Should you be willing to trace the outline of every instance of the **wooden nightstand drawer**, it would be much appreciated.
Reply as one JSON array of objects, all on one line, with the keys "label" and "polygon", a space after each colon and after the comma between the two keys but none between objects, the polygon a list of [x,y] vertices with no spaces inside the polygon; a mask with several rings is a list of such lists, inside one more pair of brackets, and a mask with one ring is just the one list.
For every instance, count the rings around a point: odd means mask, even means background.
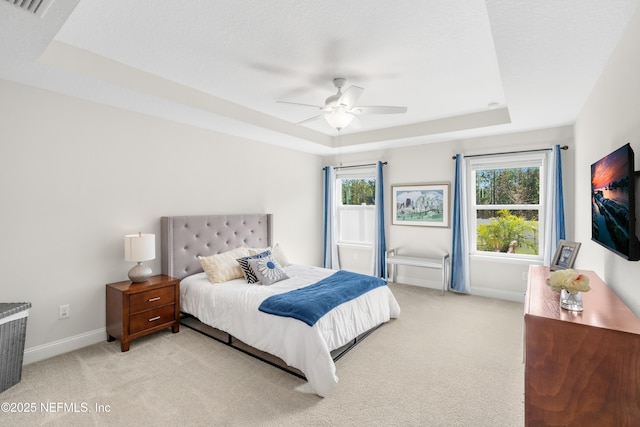
[{"label": "wooden nightstand drawer", "polygon": [[129,334],[133,334],[165,324],[175,321],[175,307],[172,303],[171,305],[164,306],[156,309],[150,310],[133,315],[130,316],[129,327],[130,329]]},{"label": "wooden nightstand drawer", "polygon": [[180,280],[164,275],[151,276],[147,282],[133,283],[129,281],[106,284],[106,320],[107,340],[112,341],[116,339],[121,340],[121,351],[128,351],[132,340],[170,327],[174,333],[179,332],[180,306]]},{"label": "wooden nightstand drawer", "polygon": [[175,290],[174,286],[169,286],[146,291],[141,293],[133,294],[129,296],[129,310],[131,314],[136,313],[165,305],[175,303]]}]

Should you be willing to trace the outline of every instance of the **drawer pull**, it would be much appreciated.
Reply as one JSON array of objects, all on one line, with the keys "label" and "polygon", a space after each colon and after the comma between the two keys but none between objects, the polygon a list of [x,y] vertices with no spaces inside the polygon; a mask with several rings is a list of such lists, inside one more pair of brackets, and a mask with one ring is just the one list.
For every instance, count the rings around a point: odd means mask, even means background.
[{"label": "drawer pull", "polygon": [[160,316],[156,316],[156,317],[151,318],[147,321],[152,322],[160,319]]},{"label": "drawer pull", "polygon": [[160,297],[154,297],[156,298],[152,298],[148,299],[148,302],[152,302],[160,300]]}]

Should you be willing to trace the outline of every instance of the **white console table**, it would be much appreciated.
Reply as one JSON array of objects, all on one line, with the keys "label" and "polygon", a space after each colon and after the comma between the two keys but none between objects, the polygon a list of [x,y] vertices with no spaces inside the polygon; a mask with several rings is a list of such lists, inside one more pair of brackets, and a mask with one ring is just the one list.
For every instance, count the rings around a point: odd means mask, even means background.
[{"label": "white console table", "polygon": [[441,258],[432,258],[403,255],[398,255],[396,249],[394,249],[386,252],[386,263],[391,275],[392,281],[396,282],[396,266],[401,265],[435,269],[442,269],[442,295],[444,295],[448,282],[448,268],[449,254],[445,253]]}]

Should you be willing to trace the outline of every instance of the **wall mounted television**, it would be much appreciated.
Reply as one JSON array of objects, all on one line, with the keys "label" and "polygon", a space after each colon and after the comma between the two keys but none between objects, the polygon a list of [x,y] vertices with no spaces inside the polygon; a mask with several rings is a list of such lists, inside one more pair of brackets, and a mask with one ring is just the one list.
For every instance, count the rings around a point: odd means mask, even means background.
[{"label": "wall mounted television", "polygon": [[640,260],[640,243],[636,235],[635,224],[635,182],[634,153],[629,143],[620,148],[591,165],[591,195],[592,227],[592,240],[619,255],[630,260]]}]

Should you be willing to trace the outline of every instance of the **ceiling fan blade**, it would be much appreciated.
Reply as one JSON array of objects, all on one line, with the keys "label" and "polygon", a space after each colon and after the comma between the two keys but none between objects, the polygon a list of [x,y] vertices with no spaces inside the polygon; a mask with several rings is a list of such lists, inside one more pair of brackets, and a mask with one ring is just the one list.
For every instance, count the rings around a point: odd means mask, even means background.
[{"label": "ceiling fan blade", "polygon": [[318,109],[320,109],[324,108],[323,106],[319,106],[315,105],[300,103],[295,102],[283,101],[278,100],[276,103],[282,103],[287,104],[300,106],[311,107]]},{"label": "ceiling fan blade", "polygon": [[350,86],[342,95],[338,101],[338,105],[344,105],[347,109],[351,109],[355,104],[359,98],[362,94],[364,90],[363,88],[356,86]]},{"label": "ceiling fan blade", "polygon": [[324,117],[324,115],[322,113],[321,115],[315,116],[296,123],[296,125],[300,125],[308,123],[319,119]]},{"label": "ceiling fan blade", "polygon": [[358,117],[357,115],[354,115],[349,127],[354,130],[360,130],[362,127],[362,122]]},{"label": "ceiling fan blade", "polygon": [[364,107],[357,106],[350,111],[356,114],[401,114],[407,112],[407,107],[389,106],[362,106]]}]

